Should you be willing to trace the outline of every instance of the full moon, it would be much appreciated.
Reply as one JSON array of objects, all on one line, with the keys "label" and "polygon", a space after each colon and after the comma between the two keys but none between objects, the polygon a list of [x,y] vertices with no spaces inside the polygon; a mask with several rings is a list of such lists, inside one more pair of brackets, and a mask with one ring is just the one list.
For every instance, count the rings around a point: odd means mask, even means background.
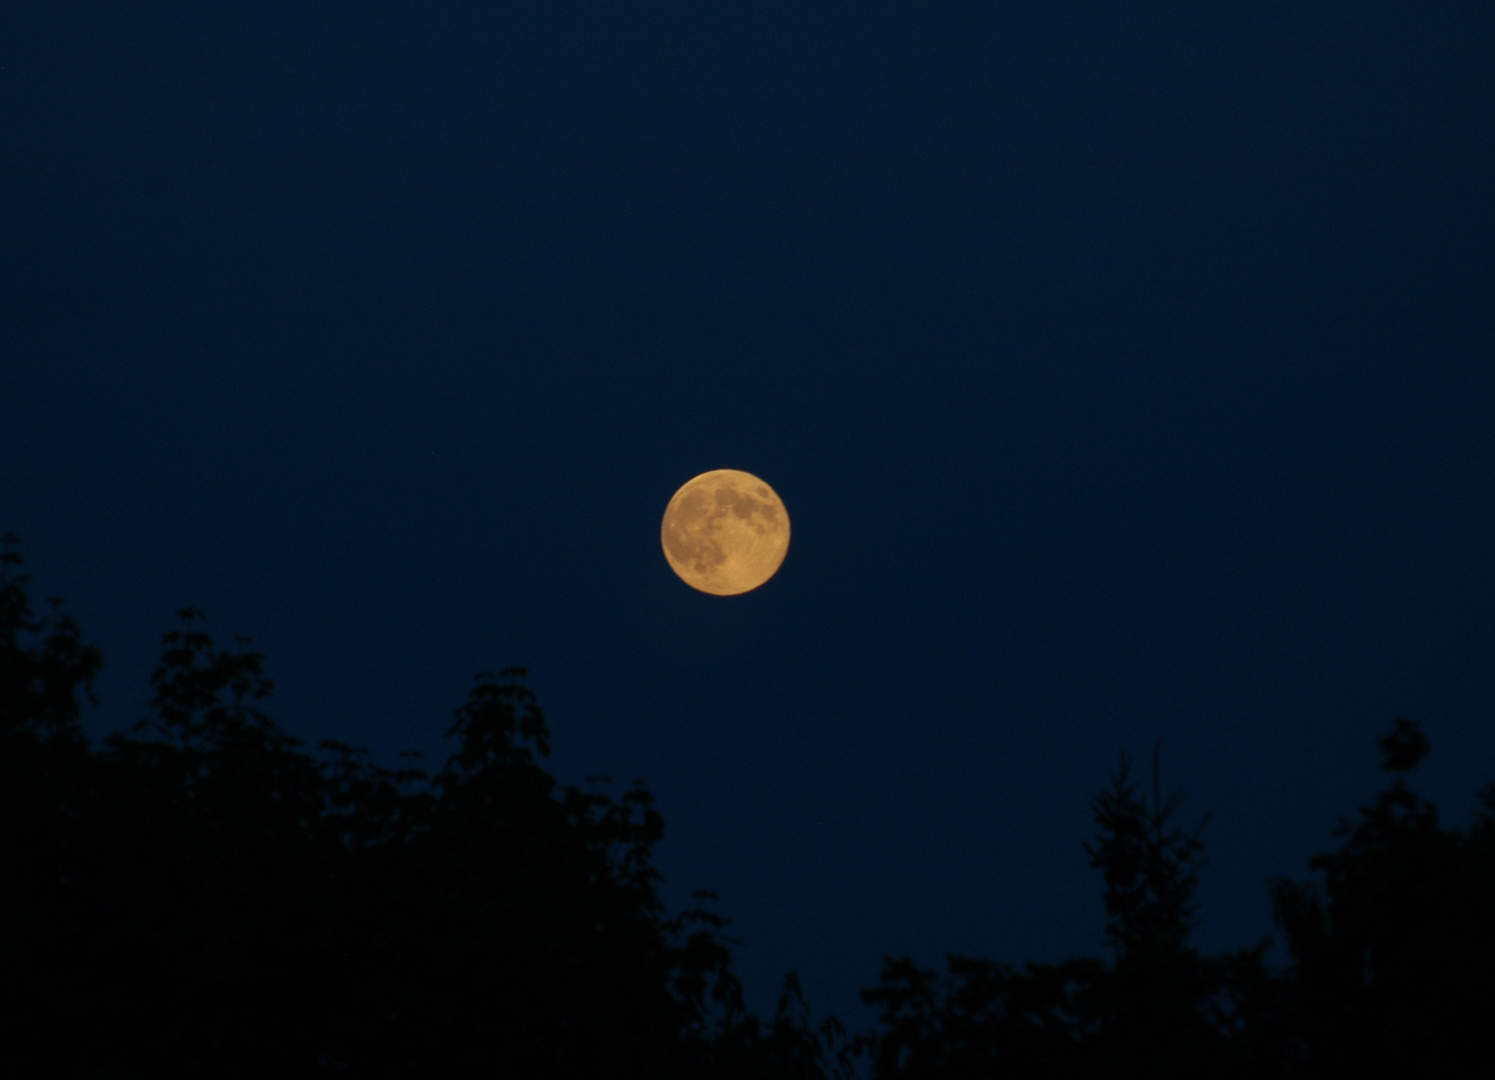
[{"label": "full moon", "polygon": [[773,576],[785,558],[790,536],[789,519],[783,503],[770,486],[756,476],[739,470],[721,469],[703,473],[686,482],[671,498],[664,515],[661,531],[662,548],[672,569],[686,583],[699,591],[720,596],[738,595],[759,587]]}]

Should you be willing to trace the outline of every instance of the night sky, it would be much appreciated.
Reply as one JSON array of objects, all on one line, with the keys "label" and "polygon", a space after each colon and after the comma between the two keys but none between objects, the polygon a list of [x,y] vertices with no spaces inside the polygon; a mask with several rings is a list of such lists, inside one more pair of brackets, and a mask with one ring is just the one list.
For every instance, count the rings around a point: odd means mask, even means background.
[{"label": "night sky", "polygon": [[[194,603],[221,640],[250,635],[277,684],[269,712],[294,735],[365,744],[387,766],[408,746],[443,762],[442,736],[478,671],[524,665],[551,722],[557,778],[647,779],[667,826],[657,857],[672,912],[703,887],[719,893],[752,1009],[770,1016],[783,972],[798,970],[813,1008],[862,1026],[884,954],[935,966],[948,951],[1014,962],[1102,954],[1101,883],[1080,846],[1094,834],[1088,806],[1125,748],[1145,770],[1161,738],[1164,788],[1187,787],[1185,824],[1210,811],[1198,943],[1214,951],[1272,934],[1267,877],[1302,876],[1336,824],[1383,785],[1375,742],[1398,714],[1421,721],[1434,750],[1413,781],[1458,825],[1495,769],[1495,14],[1490,3],[568,3],[6,3],[0,7],[0,529],[19,533],[38,595],[59,594],[106,658],[93,736],[140,718],[160,637]],[[672,492],[694,474],[725,466],[761,475],[786,502],[794,535],[783,569],[758,592],[716,599],[679,582],[660,552],[659,521]]]}]

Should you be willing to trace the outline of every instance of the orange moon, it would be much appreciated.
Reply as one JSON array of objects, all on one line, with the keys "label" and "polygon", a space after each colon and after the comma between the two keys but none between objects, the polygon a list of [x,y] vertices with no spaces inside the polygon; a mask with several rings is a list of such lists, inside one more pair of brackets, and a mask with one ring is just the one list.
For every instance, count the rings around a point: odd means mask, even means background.
[{"label": "orange moon", "polygon": [[676,574],[691,587],[709,594],[721,596],[737,595],[760,587],[774,575],[786,556],[790,535],[789,517],[781,500],[769,485],[752,474],[737,470],[721,469],[699,474],[680,487],[667,506],[661,528],[661,539],[665,557]]}]

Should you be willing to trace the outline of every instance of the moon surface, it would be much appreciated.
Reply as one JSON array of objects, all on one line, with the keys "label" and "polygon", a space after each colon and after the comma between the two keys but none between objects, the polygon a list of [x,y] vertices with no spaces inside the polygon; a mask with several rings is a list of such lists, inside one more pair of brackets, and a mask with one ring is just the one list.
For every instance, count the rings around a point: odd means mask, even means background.
[{"label": "moon surface", "polygon": [[660,534],[664,553],[673,571],[690,586],[704,593],[721,596],[737,595],[758,588],[773,576],[785,559],[790,535],[789,519],[783,503],[768,484],[748,472],[720,468],[699,475],[686,482],[672,497],[665,511]]}]

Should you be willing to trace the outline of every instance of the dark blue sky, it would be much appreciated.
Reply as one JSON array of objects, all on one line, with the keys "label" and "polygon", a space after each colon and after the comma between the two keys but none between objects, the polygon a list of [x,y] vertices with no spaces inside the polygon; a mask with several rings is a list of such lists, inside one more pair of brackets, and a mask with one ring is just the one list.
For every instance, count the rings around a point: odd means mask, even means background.
[{"label": "dark blue sky", "polygon": [[[1495,13],[1487,3],[405,3],[106,4],[11,0],[0,11],[0,528],[18,532],[40,591],[61,594],[107,657],[95,734],[138,718],[160,635],[183,604],[206,608],[216,633],[252,635],[278,685],[272,713],[294,734],[432,754],[476,671],[525,664],[552,721],[556,775],[648,779],[668,826],[658,857],[673,910],[697,887],[719,891],[753,1008],[768,1014],[783,971],[799,970],[812,1006],[859,1024],[884,953],[935,964],[946,950],[1016,962],[1100,952],[1102,915],[1087,806],[1124,746],[1141,758],[1162,737],[1165,786],[1187,786],[1191,813],[1212,812],[1199,941],[1213,950],[1271,933],[1267,876],[1301,875],[1337,820],[1380,786],[1374,742],[1398,713],[1421,720],[1434,748],[1417,781],[1458,822],[1495,765]],[[787,562],[763,590],[724,601],[674,579],[659,550],[659,516],[679,483],[717,466],[756,472],[784,497],[795,529]]]}]

